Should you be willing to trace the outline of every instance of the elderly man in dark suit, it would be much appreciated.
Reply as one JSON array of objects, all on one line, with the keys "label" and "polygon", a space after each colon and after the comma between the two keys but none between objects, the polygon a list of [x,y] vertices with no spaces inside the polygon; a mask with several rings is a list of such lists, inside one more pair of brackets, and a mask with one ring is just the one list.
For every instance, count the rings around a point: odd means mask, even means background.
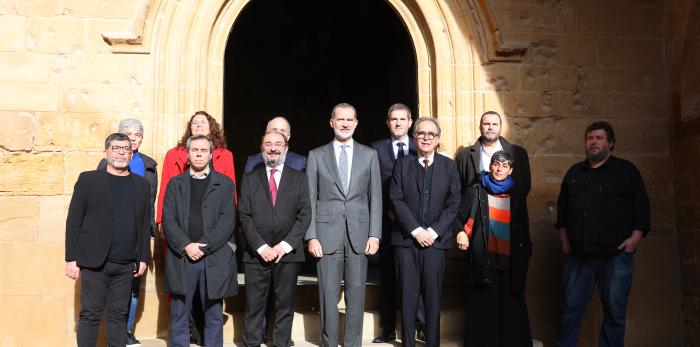
[{"label": "elderly man in dark suit", "polygon": [[[282,134],[287,138],[287,143],[291,138],[291,126],[286,118],[279,116],[270,120],[267,124],[265,132],[278,132]],[[306,159],[304,156],[291,152],[287,151],[284,159],[284,164],[296,170],[303,171],[306,167]],[[245,165],[244,172],[245,173],[251,172],[258,167],[264,167],[265,165],[262,154],[262,152],[248,157]]]},{"label": "elderly man in dark suit", "polygon": [[66,238],[65,245],[66,275],[73,279],[81,278],[80,315],[77,332],[77,346],[95,346],[102,313],[107,310],[106,337],[110,346],[123,346],[127,343],[126,328],[126,319],[130,290],[133,278],[142,276],[146,269],[146,263],[150,258],[150,248],[151,204],[149,183],[143,177],[129,173],[129,164],[132,152],[132,145],[127,135],[115,133],[106,138],[105,145],[106,169],[81,173],[75,186],[66,221]]},{"label": "elderly man in dark suit", "polygon": [[273,288],[275,315],[273,338],[274,346],[289,347],[294,312],[293,305],[299,267],[299,263],[304,261],[303,239],[310,222],[311,214],[307,178],[304,172],[293,169],[285,164],[288,141],[283,134],[276,132],[268,132],[263,137],[261,147],[265,167],[259,167],[243,176],[239,206],[241,226],[247,241],[246,251],[244,255],[246,288],[245,305],[244,340],[245,346],[260,346],[265,333],[261,323],[264,315],[269,290]]},{"label": "elderly man in dark suit", "polygon": [[481,135],[472,146],[462,148],[458,151],[455,159],[460,175],[463,192],[478,181],[481,176],[482,172],[488,172],[492,154],[500,150],[507,152],[514,158],[514,162],[519,164],[516,165],[511,176],[514,183],[514,189],[525,198],[530,191],[531,185],[531,175],[528,154],[524,148],[506,141],[501,135],[502,120],[500,114],[494,111],[487,111],[480,117],[480,131]]},{"label": "elderly man in dark suit", "polygon": [[163,222],[168,245],[165,262],[166,284],[166,291],[171,293],[171,319],[168,346],[175,347],[189,346],[189,324],[188,320],[195,291],[197,287],[205,316],[204,343],[208,346],[223,346],[223,320],[222,299],[236,294],[238,290],[236,275],[235,245],[230,242],[235,223],[234,184],[231,179],[211,169],[209,165],[215,145],[206,135],[196,135],[189,138],[186,143],[190,169],[171,179],[167,186],[163,211]]},{"label": "elderly man in dark suit", "polygon": [[441,131],[436,118],[420,118],[415,121],[414,138],[417,148],[417,156],[410,155],[397,161],[393,174],[390,195],[398,226],[393,232],[391,242],[395,247],[395,252],[401,297],[402,344],[406,346],[415,346],[414,335],[419,296],[422,295],[425,308],[425,330],[426,346],[440,346],[440,306],[446,251],[453,246],[454,235],[452,227],[461,198],[459,175],[454,161],[435,152]]},{"label": "elderly man in dark suit", "polygon": [[362,335],[367,265],[367,255],[376,254],[381,236],[381,224],[382,204],[380,171],[376,150],[353,141],[352,136],[358,123],[355,108],[349,104],[342,103],[335,106],[331,115],[330,125],[335,135],[333,142],[310,151],[307,169],[312,212],[311,222],[305,237],[310,255],[319,258],[317,264],[320,302],[322,347],[338,346],[339,311],[337,305],[339,298],[341,281],[344,279],[346,309],[344,347],[357,347],[362,345]]}]

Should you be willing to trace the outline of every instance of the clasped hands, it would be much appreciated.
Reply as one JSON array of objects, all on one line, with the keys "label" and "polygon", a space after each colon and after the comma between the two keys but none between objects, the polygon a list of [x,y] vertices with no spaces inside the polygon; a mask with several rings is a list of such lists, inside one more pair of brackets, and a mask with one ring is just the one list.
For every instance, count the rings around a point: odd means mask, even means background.
[{"label": "clasped hands", "polygon": [[267,262],[272,262],[279,263],[283,257],[286,253],[281,243],[271,247],[268,245],[259,253],[263,260]]},{"label": "clasped hands", "polygon": [[437,238],[432,231],[424,228],[419,228],[419,229],[415,234],[415,238],[418,243],[421,247],[428,247],[432,245]]}]

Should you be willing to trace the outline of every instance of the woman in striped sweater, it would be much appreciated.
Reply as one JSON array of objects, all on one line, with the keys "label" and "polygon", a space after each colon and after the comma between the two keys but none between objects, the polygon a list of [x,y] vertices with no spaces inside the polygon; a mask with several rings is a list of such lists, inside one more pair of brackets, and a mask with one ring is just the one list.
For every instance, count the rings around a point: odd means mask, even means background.
[{"label": "woman in striped sweater", "polygon": [[455,224],[457,245],[460,250],[465,251],[466,265],[465,274],[467,279],[465,346],[500,346],[505,347],[532,346],[532,338],[524,291],[529,258],[532,252],[525,198],[512,189],[513,181],[510,175],[515,164],[511,155],[503,151],[498,151],[492,155],[489,172],[482,172],[480,181],[472,186],[464,193]]}]

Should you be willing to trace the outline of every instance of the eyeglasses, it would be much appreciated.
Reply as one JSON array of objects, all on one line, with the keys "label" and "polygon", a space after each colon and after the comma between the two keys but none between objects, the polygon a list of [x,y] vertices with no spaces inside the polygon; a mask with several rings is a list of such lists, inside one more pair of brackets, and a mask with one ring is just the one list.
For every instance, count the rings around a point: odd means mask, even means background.
[{"label": "eyeglasses", "polygon": [[124,151],[125,153],[129,153],[132,151],[131,146],[121,146],[113,145],[112,144],[111,149],[113,152],[117,152]]},{"label": "eyeglasses", "polygon": [[199,121],[194,121],[190,124],[195,125],[207,125],[210,123],[206,120],[201,120]]},{"label": "eyeglasses", "polygon": [[283,142],[264,142],[263,145],[264,148],[275,148],[273,147],[281,148],[286,147],[286,144]]},{"label": "eyeglasses", "polygon": [[434,138],[439,137],[439,134],[438,134],[431,132],[424,132],[420,131],[414,133],[414,137],[421,139],[433,140]]}]

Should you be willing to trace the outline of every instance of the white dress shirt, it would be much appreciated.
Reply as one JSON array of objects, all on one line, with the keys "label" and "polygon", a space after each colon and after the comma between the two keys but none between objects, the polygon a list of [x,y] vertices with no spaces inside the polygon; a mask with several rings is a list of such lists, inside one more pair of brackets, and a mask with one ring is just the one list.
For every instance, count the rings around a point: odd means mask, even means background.
[{"label": "white dress shirt", "polygon": [[501,146],[500,140],[497,140],[494,147],[493,151],[489,152],[485,147],[486,146],[481,145],[480,154],[480,169],[479,167],[480,172],[487,171],[485,172],[490,172],[490,163],[492,155],[496,152],[503,149],[502,144]]},{"label": "white dress shirt", "polygon": [[[275,167],[273,167],[277,170],[274,174],[274,179],[276,183],[279,193],[279,185],[284,165],[283,163]],[[292,251],[294,249],[286,242],[281,240],[280,244],[283,248],[286,254]],[[267,247],[271,247],[266,244],[264,244],[257,249],[257,253],[261,255],[263,251],[265,251]],[[269,182],[271,170],[274,169],[271,167],[266,167],[266,176]]]},{"label": "white dress shirt", "polygon": [[398,158],[398,148],[397,143],[401,142],[405,145],[403,146],[404,156],[407,156],[409,153],[409,140],[408,136],[404,136],[403,138],[399,139],[393,139],[392,137],[392,146],[393,154],[395,159]]}]

